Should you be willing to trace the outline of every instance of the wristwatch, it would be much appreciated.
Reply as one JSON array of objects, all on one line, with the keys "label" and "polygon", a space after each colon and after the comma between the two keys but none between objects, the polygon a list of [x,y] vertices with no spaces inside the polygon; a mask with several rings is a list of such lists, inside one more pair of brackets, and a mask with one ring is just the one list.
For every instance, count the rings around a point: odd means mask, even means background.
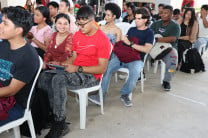
[{"label": "wristwatch", "polygon": [[81,73],[83,72],[83,67],[81,66],[78,67],[78,72]]},{"label": "wristwatch", "polygon": [[135,42],[130,42],[130,43],[129,47],[133,47],[132,46],[134,43]]}]

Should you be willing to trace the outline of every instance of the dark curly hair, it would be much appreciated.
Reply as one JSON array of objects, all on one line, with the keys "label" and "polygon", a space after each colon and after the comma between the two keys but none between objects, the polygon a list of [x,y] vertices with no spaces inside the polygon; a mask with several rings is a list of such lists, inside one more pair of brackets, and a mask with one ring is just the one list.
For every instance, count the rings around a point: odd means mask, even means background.
[{"label": "dark curly hair", "polygon": [[108,10],[112,12],[112,14],[116,16],[116,19],[120,18],[121,14],[121,10],[119,6],[117,4],[113,3],[107,3],[105,6],[105,11]]}]

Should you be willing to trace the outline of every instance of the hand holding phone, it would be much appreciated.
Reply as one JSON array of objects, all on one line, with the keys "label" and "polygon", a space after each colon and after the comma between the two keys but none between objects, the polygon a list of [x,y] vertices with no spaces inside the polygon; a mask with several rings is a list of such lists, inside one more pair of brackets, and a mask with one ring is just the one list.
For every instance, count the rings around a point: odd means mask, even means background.
[{"label": "hand holding phone", "polygon": [[65,68],[65,66],[56,65],[54,64],[46,63],[46,65],[56,68],[58,70],[64,70]]}]

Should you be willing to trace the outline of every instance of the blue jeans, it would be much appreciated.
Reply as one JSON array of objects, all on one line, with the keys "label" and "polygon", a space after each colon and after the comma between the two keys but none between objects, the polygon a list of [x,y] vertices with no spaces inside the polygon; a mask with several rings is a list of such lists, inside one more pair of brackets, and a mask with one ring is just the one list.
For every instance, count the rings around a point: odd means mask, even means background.
[{"label": "blue jeans", "polygon": [[[197,48],[198,52],[200,48],[200,47],[202,44],[206,44],[206,50],[208,47],[208,38],[203,37],[199,37],[195,43],[194,44],[194,48]],[[201,54],[201,53],[200,52],[200,54]]]},{"label": "blue jeans", "polygon": [[25,109],[23,107],[16,103],[8,112],[8,114],[9,114],[7,119],[5,120],[0,120],[0,126],[1,126],[10,122],[14,120],[18,120],[17,119],[22,117],[24,114]]},{"label": "blue jeans", "polygon": [[121,63],[117,56],[113,53],[112,52],[112,56],[110,61],[109,62],[107,70],[104,75],[103,77],[102,84],[102,89],[104,97],[106,93],[107,92],[108,88],[112,73],[116,71],[120,68],[127,68],[129,71],[129,77],[127,81],[124,85],[122,89],[121,88],[121,93],[122,95],[129,94],[132,92],[136,85],[136,83],[139,77],[140,77],[140,73],[142,69],[144,66],[144,64],[142,60],[139,60],[127,63]]}]

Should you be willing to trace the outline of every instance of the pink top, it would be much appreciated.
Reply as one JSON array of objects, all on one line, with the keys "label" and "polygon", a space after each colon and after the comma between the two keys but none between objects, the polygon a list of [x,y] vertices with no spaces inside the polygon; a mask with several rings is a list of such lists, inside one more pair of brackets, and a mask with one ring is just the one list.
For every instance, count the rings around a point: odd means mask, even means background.
[{"label": "pink top", "polygon": [[70,32],[74,34],[76,34],[74,33],[78,31],[78,28],[75,22],[76,22],[76,20],[74,16],[72,14],[68,13],[68,15],[70,19]]},{"label": "pink top", "polygon": [[[37,25],[35,26],[33,26],[30,31],[33,35],[35,39],[36,39],[42,43],[44,43],[45,40],[50,39],[53,33],[53,32],[52,28],[48,25],[47,25],[39,30],[37,29]],[[38,48],[38,46],[33,42],[30,44],[34,47]]]}]

